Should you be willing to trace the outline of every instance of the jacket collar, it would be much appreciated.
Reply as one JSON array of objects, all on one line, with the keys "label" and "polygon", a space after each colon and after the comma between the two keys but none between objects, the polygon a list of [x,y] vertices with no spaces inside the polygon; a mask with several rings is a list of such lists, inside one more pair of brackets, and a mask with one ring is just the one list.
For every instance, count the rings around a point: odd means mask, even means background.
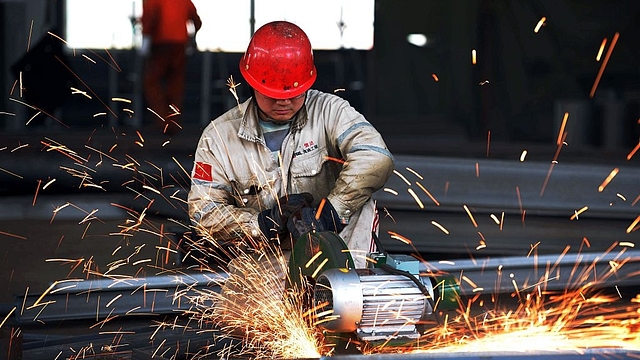
[{"label": "jacket collar", "polygon": [[[241,108],[243,108],[243,117],[238,131],[237,136],[248,141],[265,144],[265,142],[260,129],[258,113],[258,109],[253,98],[251,97],[242,104]],[[295,117],[291,125],[291,131],[298,131],[302,129],[308,121],[307,103],[307,99],[305,99],[305,103]]]}]

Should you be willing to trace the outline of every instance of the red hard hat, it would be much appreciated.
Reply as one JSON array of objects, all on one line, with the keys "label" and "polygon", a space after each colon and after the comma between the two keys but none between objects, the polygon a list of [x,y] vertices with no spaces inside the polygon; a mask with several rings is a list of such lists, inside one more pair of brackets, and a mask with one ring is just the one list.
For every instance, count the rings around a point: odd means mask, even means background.
[{"label": "red hard hat", "polygon": [[310,42],[304,31],[294,24],[284,21],[274,21],[266,24],[259,28],[252,37],[247,49],[240,61],[240,72],[251,87],[262,94],[275,99],[287,99],[300,95],[311,87],[317,76]]}]

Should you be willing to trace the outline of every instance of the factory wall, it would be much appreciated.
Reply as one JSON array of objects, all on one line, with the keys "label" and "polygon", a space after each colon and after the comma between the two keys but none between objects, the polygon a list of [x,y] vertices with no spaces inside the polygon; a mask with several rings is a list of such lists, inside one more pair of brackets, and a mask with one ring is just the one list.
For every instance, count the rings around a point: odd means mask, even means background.
[{"label": "factory wall", "polygon": [[[474,140],[485,139],[489,131],[493,139],[511,142],[546,142],[554,140],[564,113],[570,111],[569,138],[575,145],[611,148],[636,144],[639,136],[640,98],[640,58],[637,43],[640,33],[640,3],[634,0],[596,1],[502,1],[492,0],[470,1],[378,0],[376,4],[374,48],[368,51],[349,50],[316,51],[319,74],[316,88],[336,92],[349,100],[383,131]],[[36,39],[46,32],[45,27],[61,26],[64,18],[60,2],[6,0],[0,2],[0,13],[2,20],[2,69],[1,110],[18,114],[12,117],[0,116],[0,126],[6,129],[21,130],[28,114],[22,105],[8,99],[17,93],[9,94],[15,79],[8,69],[24,52],[29,33]],[[187,98],[185,111],[191,122],[204,123],[234,104],[225,86],[229,74],[240,80],[237,68],[238,54],[214,53],[196,53],[189,60]],[[139,77],[134,51],[111,51],[122,71],[115,71],[105,63],[89,66],[79,50],[69,57],[69,65],[86,84],[104,98],[115,95],[133,98],[138,89],[135,84]],[[63,104],[56,112],[72,125],[95,125],[89,117],[98,111],[82,98],[74,97]],[[589,95],[604,60],[596,61],[596,56],[604,38],[608,39],[603,56],[616,33],[620,34],[594,96]],[[406,36],[413,33],[423,34],[428,38],[425,46],[419,47],[408,43]],[[542,17],[547,18],[537,33],[533,30]],[[471,52],[476,49],[476,64],[472,64]],[[209,79],[201,76],[208,65]]]},{"label": "factory wall", "polygon": [[[632,1],[464,1],[379,0],[377,4],[373,78],[375,115],[435,124],[443,122],[452,127],[461,126],[469,136],[484,138],[489,130],[492,138],[510,141],[548,141],[557,135],[558,126],[565,111],[571,112],[571,135],[575,143],[599,146],[614,146],[614,138],[626,144],[638,143],[638,106],[640,86],[640,60],[637,43],[640,33],[640,3]],[[608,48],[616,31],[620,35],[593,98],[589,95]],[[424,47],[413,46],[406,41],[406,36],[412,33],[426,34],[428,41]],[[601,61],[595,59],[603,38],[608,39]],[[477,63],[472,65],[471,49],[476,49]],[[543,16],[545,21],[537,33],[533,31]]]}]

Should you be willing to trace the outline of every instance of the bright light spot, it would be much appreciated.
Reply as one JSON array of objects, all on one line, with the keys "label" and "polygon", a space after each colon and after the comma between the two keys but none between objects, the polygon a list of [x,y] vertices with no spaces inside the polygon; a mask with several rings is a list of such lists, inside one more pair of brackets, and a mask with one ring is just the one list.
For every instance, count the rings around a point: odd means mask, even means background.
[{"label": "bright light spot", "polygon": [[423,47],[427,45],[427,39],[426,35],[422,34],[417,34],[413,33],[415,34],[409,34],[407,37],[407,41],[411,44],[419,47]]},{"label": "bright light spot", "polygon": [[596,61],[599,62],[603,53],[605,46],[607,42],[607,38],[604,38],[602,42],[600,47],[596,56]]},{"label": "bright light spot", "polygon": [[71,48],[102,48],[125,49],[131,48],[135,42],[134,38],[135,34],[132,19],[142,14],[142,0],[105,0],[101,1],[67,0],[65,13],[66,17],[66,41]]},{"label": "bright light spot", "polygon": [[[254,31],[266,23],[276,20],[287,20],[300,26],[308,35],[314,49],[332,49],[347,48],[367,50],[373,48],[374,10],[374,0],[328,0],[321,2],[302,2],[290,0],[264,0],[255,3],[255,24]],[[136,47],[141,43],[141,27],[134,22],[142,15],[142,0],[67,0],[66,5],[66,38],[71,48],[105,48],[128,49]],[[205,50],[231,52],[244,52],[251,36],[251,0],[226,1],[214,0],[193,0],[203,24],[196,37],[198,47],[201,51]],[[87,16],[87,14],[100,14],[100,16]]]},{"label": "bright light spot", "polygon": [[544,24],[546,20],[546,17],[542,17],[539,21],[534,29],[534,32],[537,33]]},{"label": "bright light spot", "polygon": [[526,149],[522,151],[520,158],[520,162],[524,162],[528,153],[528,152]]}]

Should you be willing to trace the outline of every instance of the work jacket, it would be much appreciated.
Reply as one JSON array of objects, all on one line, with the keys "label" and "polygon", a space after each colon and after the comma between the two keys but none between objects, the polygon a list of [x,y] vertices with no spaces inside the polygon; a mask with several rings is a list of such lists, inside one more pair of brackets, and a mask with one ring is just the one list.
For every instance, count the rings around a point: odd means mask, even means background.
[{"label": "work jacket", "polygon": [[[394,168],[394,159],[378,131],[345,100],[335,95],[309,89],[306,94],[305,103],[293,121],[281,147],[281,167],[275,160],[263,137],[255,102],[251,98],[213,121],[204,129],[195,153],[191,189],[188,197],[189,215],[199,234],[215,242],[248,236],[261,237],[257,219],[258,212],[272,207],[282,195],[307,192],[313,195],[315,206],[325,197],[347,225],[341,235],[348,234],[345,240],[348,246],[367,252],[371,239],[371,231],[376,213],[371,195],[386,183]],[[361,233],[354,234],[355,228],[362,228]]]},{"label": "work jacket", "polygon": [[202,22],[194,5],[191,0],[144,0],[143,5],[143,11],[141,20],[143,36],[149,36],[152,40],[153,44],[164,44],[171,43],[186,44],[189,40],[189,36],[187,28],[187,22],[192,21],[196,33],[201,28]]}]

